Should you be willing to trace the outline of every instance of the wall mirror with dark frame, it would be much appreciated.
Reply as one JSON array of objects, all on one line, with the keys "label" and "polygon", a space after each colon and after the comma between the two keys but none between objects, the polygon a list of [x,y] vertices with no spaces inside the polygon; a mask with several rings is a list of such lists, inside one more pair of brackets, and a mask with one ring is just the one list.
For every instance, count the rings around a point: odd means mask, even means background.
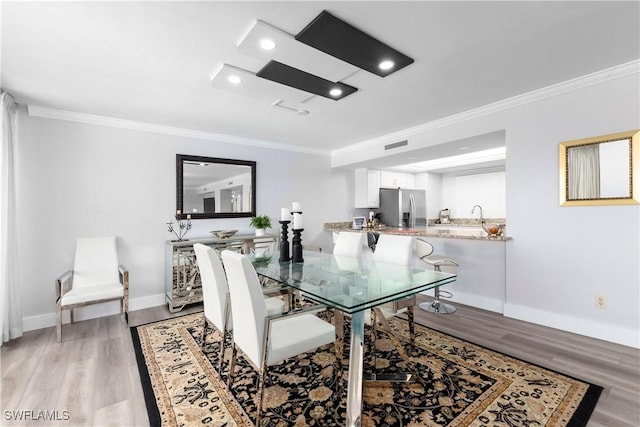
[{"label": "wall mirror with dark frame", "polygon": [[256,188],[256,161],[249,161],[176,154],[176,211],[178,218],[183,219],[190,215],[190,219],[221,218],[250,217],[255,216]]},{"label": "wall mirror with dark frame", "polygon": [[640,130],[631,131],[565,142],[559,145],[560,206],[613,205],[640,204],[640,199],[640,144]]}]

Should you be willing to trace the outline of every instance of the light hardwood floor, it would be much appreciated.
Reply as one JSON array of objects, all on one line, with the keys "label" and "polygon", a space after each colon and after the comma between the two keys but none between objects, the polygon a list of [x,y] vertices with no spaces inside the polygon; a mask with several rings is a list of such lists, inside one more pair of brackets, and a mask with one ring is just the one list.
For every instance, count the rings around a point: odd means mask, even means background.
[{"label": "light hardwood floor", "polygon": [[[2,425],[13,426],[68,426],[148,426],[148,420],[133,347],[129,331],[120,315],[80,322],[63,327],[63,343],[56,343],[55,327],[28,332],[21,338],[2,345],[0,360],[2,375],[1,388]],[[416,320],[425,325],[485,347],[603,386],[604,390],[589,422],[588,427],[640,427],[640,350],[614,344],[503,317],[498,314],[456,304],[457,313],[446,315],[435,315],[416,309]],[[163,306],[130,313],[130,327],[201,310],[201,306],[195,305],[173,315]],[[67,410],[69,419],[60,421],[12,420],[13,411],[31,411],[34,417],[41,411],[57,411],[58,418],[64,418]],[[418,296],[421,303],[429,298]]]}]

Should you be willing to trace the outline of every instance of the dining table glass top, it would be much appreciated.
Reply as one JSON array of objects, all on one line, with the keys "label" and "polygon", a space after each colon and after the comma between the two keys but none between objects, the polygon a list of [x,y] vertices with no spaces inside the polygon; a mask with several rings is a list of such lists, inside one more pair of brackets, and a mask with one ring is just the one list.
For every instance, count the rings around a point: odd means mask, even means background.
[{"label": "dining table glass top", "polygon": [[419,268],[375,261],[371,259],[342,256],[304,250],[304,263],[285,262],[280,264],[277,252],[263,258],[250,257],[257,273],[302,292],[306,297],[346,313],[351,314],[449,283],[456,281],[456,275],[448,273],[430,270],[429,267]]}]

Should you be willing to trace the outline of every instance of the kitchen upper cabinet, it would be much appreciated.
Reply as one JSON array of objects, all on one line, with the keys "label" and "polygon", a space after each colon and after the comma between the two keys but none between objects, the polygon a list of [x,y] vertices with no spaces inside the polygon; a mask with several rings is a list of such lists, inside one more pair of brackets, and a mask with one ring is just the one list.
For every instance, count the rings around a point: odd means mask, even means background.
[{"label": "kitchen upper cabinet", "polygon": [[372,170],[364,168],[355,169],[355,208],[379,208],[379,189],[381,185],[381,172],[378,170]]},{"label": "kitchen upper cabinet", "polygon": [[398,172],[390,171],[381,171],[380,176],[380,187],[407,188],[415,188],[415,178],[413,174],[407,173]]}]

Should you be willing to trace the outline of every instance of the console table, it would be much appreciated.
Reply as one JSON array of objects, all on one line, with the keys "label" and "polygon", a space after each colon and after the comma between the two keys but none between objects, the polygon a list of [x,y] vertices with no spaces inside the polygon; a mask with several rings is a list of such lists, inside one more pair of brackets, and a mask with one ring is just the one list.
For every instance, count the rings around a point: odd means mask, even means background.
[{"label": "console table", "polygon": [[218,254],[224,250],[232,250],[247,254],[257,245],[271,244],[275,246],[277,242],[278,236],[274,234],[267,234],[262,236],[250,235],[235,235],[230,238],[205,238],[180,241],[165,241],[165,294],[168,307],[171,313],[180,312],[186,305],[202,302],[202,286],[193,248],[193,244],[200,243],[212,247]]}]

